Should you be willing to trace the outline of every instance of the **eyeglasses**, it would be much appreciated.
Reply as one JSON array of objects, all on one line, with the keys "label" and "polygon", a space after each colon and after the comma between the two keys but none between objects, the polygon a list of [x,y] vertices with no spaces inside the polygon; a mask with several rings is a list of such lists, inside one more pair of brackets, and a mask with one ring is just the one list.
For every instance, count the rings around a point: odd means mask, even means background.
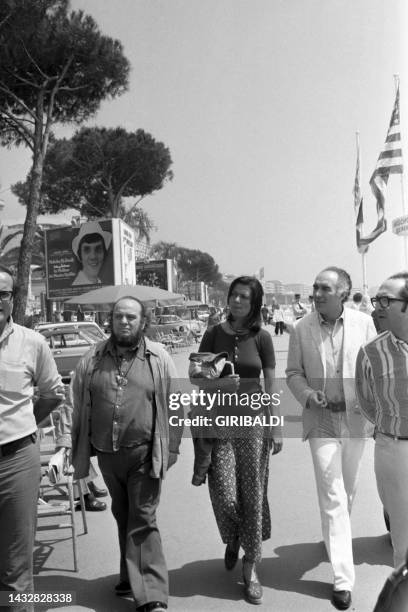
[{"label": "eyeglasses", "polygon": [[9,301],[12,299],[13,293],[10,291],[0,291],[0,301]]},{"label": "eyeglasses", "polygon": [[378,304],[381,308],[385,309],[389,308],[391,302],[395,301],[396,302],[402,302],[406,304],[408,304],[408,300],[404,299],[395,298],[387,296],[377,296],[372,298],[371,299],[371,303],[374,308],[376,308]]}]

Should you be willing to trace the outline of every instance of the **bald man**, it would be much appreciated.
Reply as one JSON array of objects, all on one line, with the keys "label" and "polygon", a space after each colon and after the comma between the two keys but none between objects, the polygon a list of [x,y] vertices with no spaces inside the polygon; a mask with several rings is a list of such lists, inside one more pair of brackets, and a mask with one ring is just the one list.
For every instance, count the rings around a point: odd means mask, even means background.
[{"label": "bald man", "polygon": [[110,338],[95,345],[78,364],[73,376],[70,389],[70,402],[72,409],[72,458],[76,479],[88,475],[91,446],[95,450],[101,472],[112,498],[112,512],[117,523],[121,558],[119,583],[115,588],[117,595],[133,594],[139,612],[161,612],[167,609],[168,593],[168,574],[156,519],[156,512],[160,499],[161,483],[167,470],[176,461],[182,432],[180,428],[169,427],[168,400],[177,376],[173,360],[160,345],[150,341],[144,334],[146,315],[144,305],[133,297],[123,297],[115,303],[111,314],[112,330]]}]

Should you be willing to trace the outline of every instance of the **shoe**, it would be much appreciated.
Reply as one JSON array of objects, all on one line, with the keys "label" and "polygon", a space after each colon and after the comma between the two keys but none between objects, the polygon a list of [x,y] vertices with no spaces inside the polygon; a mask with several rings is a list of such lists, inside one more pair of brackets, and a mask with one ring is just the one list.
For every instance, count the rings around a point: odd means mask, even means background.
[{"label": "shoe", "polygon": [[115,593],[116,595],[120,596],[127,595],[131,594],[131,587],[129,582],[124,580],[122,580],[114,587]]},{"label": "shoe", "polygon": [[146,604],[145,605],[143,609],[144,612],[164,612],[167,610],[167,606],[165,603],[161,602],[150,602]]},{"label": "shoe", "polygon": [[233,543],[228,543],[225,550],[224,561],[225,568],[229,571],[234,568],[238,560],[240,545],[238,537]]},{"label": "shoe", "polygon": [[[262,603],[263,591],[262,586],[259,581],[258,577],[256,573],[255,563],[253,563],[246,561],[244,556],[243,560],[243,573],[242,571],[244,586],[244,595],[247,602],[253,604],[257,605]],[[245,565],[251,565],[253,566],[251,574],[255,578],[252,580],[248,580],[245,575],[244,568]]]},{"label": "shoe", "polygon": [[107,489],[103,489],[96,487],[96,486],[93,481],[92,481],[88,483],[88,488],[93,495],[93,496],[98,497],[105,497],[109,494],[108,493]]},{"label": "shoe", "polygon": [[[102,511],[106,510],[107,506],[105,502],[100,502],[91,494],[84,495],[85,506],[85,510],[90,511]],[[75,500],[80,503],[76,503],[75,510],[81,510],[81,504],[79,500]]]},{"label": "shoe", "polygon": [[332,602],[335,607],[339,610],[345,610],[349,608],[351,604],[351,591],[347,590],[333,590],[332,595]]}]

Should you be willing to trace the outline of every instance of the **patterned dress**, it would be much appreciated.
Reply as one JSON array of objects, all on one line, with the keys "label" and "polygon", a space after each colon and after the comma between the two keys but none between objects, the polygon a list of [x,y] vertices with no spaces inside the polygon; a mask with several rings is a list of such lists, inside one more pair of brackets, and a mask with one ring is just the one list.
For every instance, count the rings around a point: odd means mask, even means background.
[{"label": "patterned dress", "polygon": [[[265,435],[265,428],[259,425],[249,427],[231,426],[220,427],[212,449],[211,464],[208,474],[210,496],[215,516],[222,540],[225,544],[232,543],[239,538],[247,560],[253,562],[260,562],[262,555],[262,541],[271,538],[271,523],[267,495],[269,464],[269,441]],[[231,335],[224,331],[221,325],[217,325],[205,332],[200,347],[200,351],[220,352],[227,351],[235,366],[235,372],[240,375],[239,395],[261,392],[259,376],[263,368],[275,368],[275,358],[271,335],[263,329],[242,335]],[[255,414],[251,408],[242,408],[239,404],[232,407],[218,407],[218,414]]]}]

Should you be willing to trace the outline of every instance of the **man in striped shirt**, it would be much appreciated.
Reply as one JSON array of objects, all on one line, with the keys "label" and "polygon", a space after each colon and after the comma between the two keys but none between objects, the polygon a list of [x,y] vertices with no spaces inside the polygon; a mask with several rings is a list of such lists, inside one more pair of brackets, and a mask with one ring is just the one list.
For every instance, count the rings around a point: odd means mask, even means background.
[{"label": "man in striped shirt", "polygon": [[390,518],[391,535],[394,553],[394,564],[396,568],[404,562],[408,546],[408,310],[408,271],[391,276],[380,287],[376,297],[372,300],[381,329],[387,329],[361,348],[356,361],[356,389],[360,407],[367,419],[376,425],[375,470],[378,492],[384,507]]}]

